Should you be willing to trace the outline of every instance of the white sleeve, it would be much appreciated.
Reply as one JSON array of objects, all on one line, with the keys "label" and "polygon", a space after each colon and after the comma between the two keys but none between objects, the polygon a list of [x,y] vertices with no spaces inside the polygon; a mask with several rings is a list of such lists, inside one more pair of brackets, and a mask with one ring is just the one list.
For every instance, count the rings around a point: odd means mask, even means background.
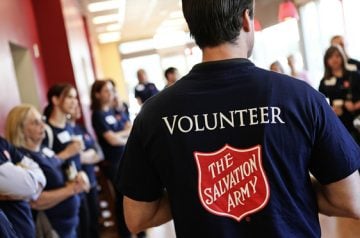
[{"label": "white sleeve", "polygon": [[0,194],[18,198],[23,198],[24,200],[31,199],[36,199],[39,195],[46,184],[46,180],[44,174],[36,163],[32,160],[26,157],[24,157],[22,161],[17,165],[10,162],[6,162],[0,166]]},{"label": "white sleeve", "polygon": [[17,164],[26,169],[37,183],[36,193],[32,196],[32,200],[36,200],[40,195],[43,189],[45,188],[46,184],[46,178],[43,172],[37,163],[33,160],[26,156],[24,156],[20,163]]}]

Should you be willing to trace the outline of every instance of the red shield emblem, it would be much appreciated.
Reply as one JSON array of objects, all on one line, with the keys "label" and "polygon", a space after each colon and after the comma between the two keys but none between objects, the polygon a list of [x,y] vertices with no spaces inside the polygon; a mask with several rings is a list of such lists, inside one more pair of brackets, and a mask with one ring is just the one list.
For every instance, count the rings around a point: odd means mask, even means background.
[{"label": "red shield emblem", "polygon": [[230,217],[238,221],[248,215],[256,212],[265,207],[269,199],[270,194],[268,182],[262,164],[261,149],[261,145],[246,149],[240,149],[234,148],[228,145],[226,145],[218,151],[211,153],[194,152],[194,156],[197,164],[198,172],[198,187],[200,200],[203,206],[210,212],[216,215]]}]

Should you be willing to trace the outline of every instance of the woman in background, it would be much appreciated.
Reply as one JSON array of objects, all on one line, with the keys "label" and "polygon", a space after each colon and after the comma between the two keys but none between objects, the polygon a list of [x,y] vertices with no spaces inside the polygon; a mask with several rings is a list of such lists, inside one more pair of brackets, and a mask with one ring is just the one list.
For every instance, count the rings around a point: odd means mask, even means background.
[{"label": "woman in background", "polygon": [[80,201],[77,195],[82,192],[88,190],[88,185],[81,172],[73,180],[68,181],[62,169],[63,161],[58,158],[53,151],[46,147],[42,146],[42,141],[45,136],[45,125],[39,112],[33,106],[24,104],[14,107],[9,113],[6,122],[6,136],[10,142],[14,144],[22,152],[36,161],[44,172],[47,180],[47,184],[44,190],[40,195],[38,199],[32,202],[31,205],[34,210],[44,211],[50,223],[59,236],[63,238],[76,238],[76,229],[78,224],[78,220]]},{"label": "woman in background", "polygon": [[97,183],[96,174],[95,175],[94,165],[100,161],[101,157],[99,156],[94,138],[89,134],[85,127],[76,122],[81,118],[81,110],[79,104],[75,111],[71,116],[69,122],[73,129],[74,134],[80,137],[84,144],[83,150],[80,154],[80,158],[82,166],[83,171],[85,171],[89,179],[90,185],[90,191],[86,195],[88,204],[89,212],[89,221],[91,225],[88,230],[88,233],[86,237],[93,238],[99,238],[99,226],[98,228],[99,220],[98,222],[99,215]]},{"label": "woman in background", "polygon": [[44,175],[38,164],[28,157],[24,155],[11,144],[0,136],[0,209],[4,212],[12,226],[18,238],[35,238],[35,228],[30,206],[28,201],[38,198],[39,195],[46,184],[46,180]]},{"label": "woman in background", "polygon": [[[113,182],[116,174],[118,165],[122,156],[125,145],[131,129],[131,123],[125,113],[116,112],[114,108],[114,98],[115,94],[114,83],[110,80],[96,80],[92,86],[91,91],[92,124],[103,152],[106,164],[105,173],[108,178]],[[117,216],[120,236],[123,238],[130,238],[131,235],[126,226],[123,214],[122,198],[123,198],[122,194],[116,193],[116,202]],[[137,237],[144,237],[145,233],[140,233]]]},{"label": "woman in background", "polygon": [[337,46],[332,46],[327,49],[324,58],[324,69],[325,67],[324,75],[320,83],[319,90],[321,92],[329,99],[330,104],[335,112],[348,130],[359,142],[359,134],[353,124],[354,118],[359,114],[360,106],[360,75],[358,71],[350,71],[345,68],[345,58],[341,49]]},{"label": "woman in background", "polygon": [[[68,120],[75,111],[78,105],[77,92],[73,86],[69,84],[56,84],[50,88],[47,94],[48,104],[47,108],[45,110],[45,115],[47,120],[46,135],[43,144],[53,150],[60,159],[64,160],[63,167],[70,181],[76,176],[76,173],[82,169],[81,165],[80,156],[82,149],[83,142],[76,136],[71,125],[69,124]],[[79,194],[81,202],[79,217],[80,215],[80,221],[78,231],[78,236],[80,237],[87,238],[90,226],[89,221],[89,213],[85,194]]]}]

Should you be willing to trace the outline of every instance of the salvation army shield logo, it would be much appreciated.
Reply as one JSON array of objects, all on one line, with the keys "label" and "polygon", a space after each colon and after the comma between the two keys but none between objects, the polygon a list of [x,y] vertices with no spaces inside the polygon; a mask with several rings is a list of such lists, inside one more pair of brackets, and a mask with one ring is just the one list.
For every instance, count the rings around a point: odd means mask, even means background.
[{"label": "salvation army shield logo", "polygon": [[198,172],[198,187],[200,200],[205,209],[216,215],[230,217],[238,221],[248,215],[255,213],[265,207],[269,199],[270,194],[268,182],[262,164],[261,149],[261,145],[246,149],[239,149],[226,145],[218,151],[211,153],[194,152],[194,156],[197,164]]}]

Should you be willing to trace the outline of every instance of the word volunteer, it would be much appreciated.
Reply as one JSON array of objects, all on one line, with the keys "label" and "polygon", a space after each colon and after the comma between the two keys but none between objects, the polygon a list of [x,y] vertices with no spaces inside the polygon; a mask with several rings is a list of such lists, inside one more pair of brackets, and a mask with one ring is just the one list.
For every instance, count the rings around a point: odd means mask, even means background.
[{"label": "word volunteer", "polygon": [[169,117],[162,117],[162,121],[163,120],[170,134],[172,135],[176,132],[184,133],[195,132],[210,131],[222,129],[230,127],[232,128],[239,127],[252,126],[262,124],[276,124],[278,123],[285,124],[284,120],[281,117],[281,109],[278,107],[256,107],[246,109],[232,110],[225,113],[221,112],[215,112],[211,113],[199,114],[188,116],[185,115],[181,116],[177,115],[173,115]]}]

